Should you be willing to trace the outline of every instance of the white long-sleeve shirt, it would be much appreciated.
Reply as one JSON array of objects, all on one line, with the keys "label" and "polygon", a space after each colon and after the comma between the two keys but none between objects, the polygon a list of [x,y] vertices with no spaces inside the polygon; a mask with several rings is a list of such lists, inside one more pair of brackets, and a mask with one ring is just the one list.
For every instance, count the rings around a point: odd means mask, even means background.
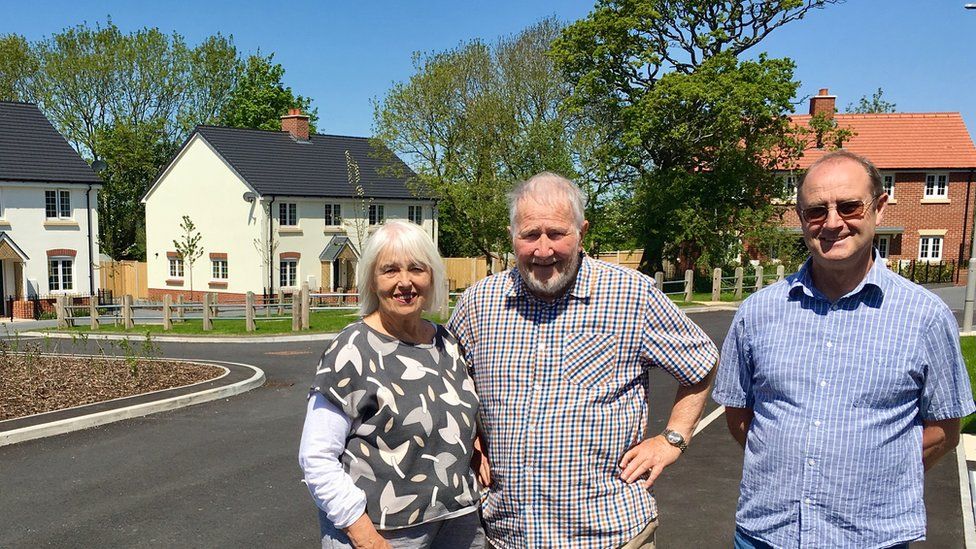
[{"label": "white long-sleeve shirt", "polygon": [[325,513],[326,517],[340,529],[348,527],[366,511],[366,496],[364,491],[356,487],[352,479],[344,470],[340,458],[345,449],[346,440],[351,430],[352,422],[341,410],[327,400],[320,393],[314,392],[309,399],[299,452],[299,462],[304,472],[304,480],[316,505]]}]

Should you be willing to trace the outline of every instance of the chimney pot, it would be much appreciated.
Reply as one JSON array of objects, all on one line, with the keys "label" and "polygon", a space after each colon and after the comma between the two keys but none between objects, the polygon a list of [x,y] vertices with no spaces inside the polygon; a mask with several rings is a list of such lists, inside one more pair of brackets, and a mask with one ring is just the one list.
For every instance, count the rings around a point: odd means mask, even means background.
[{"label": "chimney pot", "polygon": [[836,96],[830,95],[828,88],[821,88],[817,96],[811,97],[809,107],[809,114],[815,116],[819,114],[823,114],[828,118],[833,118],[835,111],[835,104]]}]

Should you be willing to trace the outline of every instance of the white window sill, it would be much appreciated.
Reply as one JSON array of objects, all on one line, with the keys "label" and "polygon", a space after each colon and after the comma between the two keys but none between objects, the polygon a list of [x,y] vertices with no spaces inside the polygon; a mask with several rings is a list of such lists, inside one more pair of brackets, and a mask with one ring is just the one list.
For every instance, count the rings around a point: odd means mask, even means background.
[{"label": "white window sill", "polygon": [[55,219],[51,218],[45,220],[44,225],[46,227],[79,227],[79,223],[76,221],[68,219]]},{"label": "white window sill", "polygon": [[920,202],[922,204],[949,204],[951,203],[950,199],[943,197],[923,197]]},{"label": "white window sill", "polygon": [[925,263],[937,263],[943,261],[943,259],[941,258],[919,258],[917,261]]},{"label": "white window sill", "polygon": [[287,226],[283,227],[279,227],[279,234],[296,235],[302,235],[303,233],[302,228],[295,226]]},{"label": "white window sill", "polygon": [[324,227],[324,233],[345,233],[345,228],[342,226],[335,226],[329,225]]}]

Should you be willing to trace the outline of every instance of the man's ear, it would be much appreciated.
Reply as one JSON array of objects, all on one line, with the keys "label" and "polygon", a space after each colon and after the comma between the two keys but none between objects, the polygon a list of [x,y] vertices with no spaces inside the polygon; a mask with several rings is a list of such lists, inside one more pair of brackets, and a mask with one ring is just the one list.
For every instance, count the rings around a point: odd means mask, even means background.
[{"label": "man's ear", "polygon": [[589,225],[588,220],[584,220],[582,226],[580,230],[580,236],[581,248],[582,246],[582,241],[584,238],[588,230]]}]

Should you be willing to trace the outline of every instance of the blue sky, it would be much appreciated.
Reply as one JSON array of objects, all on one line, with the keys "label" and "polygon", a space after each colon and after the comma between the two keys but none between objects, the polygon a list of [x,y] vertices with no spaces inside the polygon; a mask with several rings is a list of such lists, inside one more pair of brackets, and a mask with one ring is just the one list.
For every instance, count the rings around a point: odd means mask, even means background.
[{"label": "blue sky", "polygon": [[[568,22],[583,17],[592,9],[593,0],[494,0],[490,2],[361,0],[348,3],[329,0],[288,2],[207,0],[142,2],[120,1],[46,0],[42,3],[4,1],[0,33],[20,33],[32,41],[84,21],[103,22],[108,15],[125,32],[151,25],[184,35],[191,45],[216,32],[232,35],[240,51],[273,53],[286,70],[286,82],[298,93],[311,97],[320,112],[319,132],[367,136],[372,130],[372,98],[381,98],[393,82],[407,79],[412,72],[411,56],[414,51],[440,51],[474,38],[489,40],[515,32],[550,14]],[[796,76],[801,82],[798,112],[806,112],[805,97],[826,86],[836,96],[839,109],[882,86],[886,98],[905,112],[961,111],[972,136],[976,132],[976,10],[963,10],[964,0],[855,0],[824,9],[774,32],[750,54],[766,51],[775,56],[789,56],[797,62]]]}]

